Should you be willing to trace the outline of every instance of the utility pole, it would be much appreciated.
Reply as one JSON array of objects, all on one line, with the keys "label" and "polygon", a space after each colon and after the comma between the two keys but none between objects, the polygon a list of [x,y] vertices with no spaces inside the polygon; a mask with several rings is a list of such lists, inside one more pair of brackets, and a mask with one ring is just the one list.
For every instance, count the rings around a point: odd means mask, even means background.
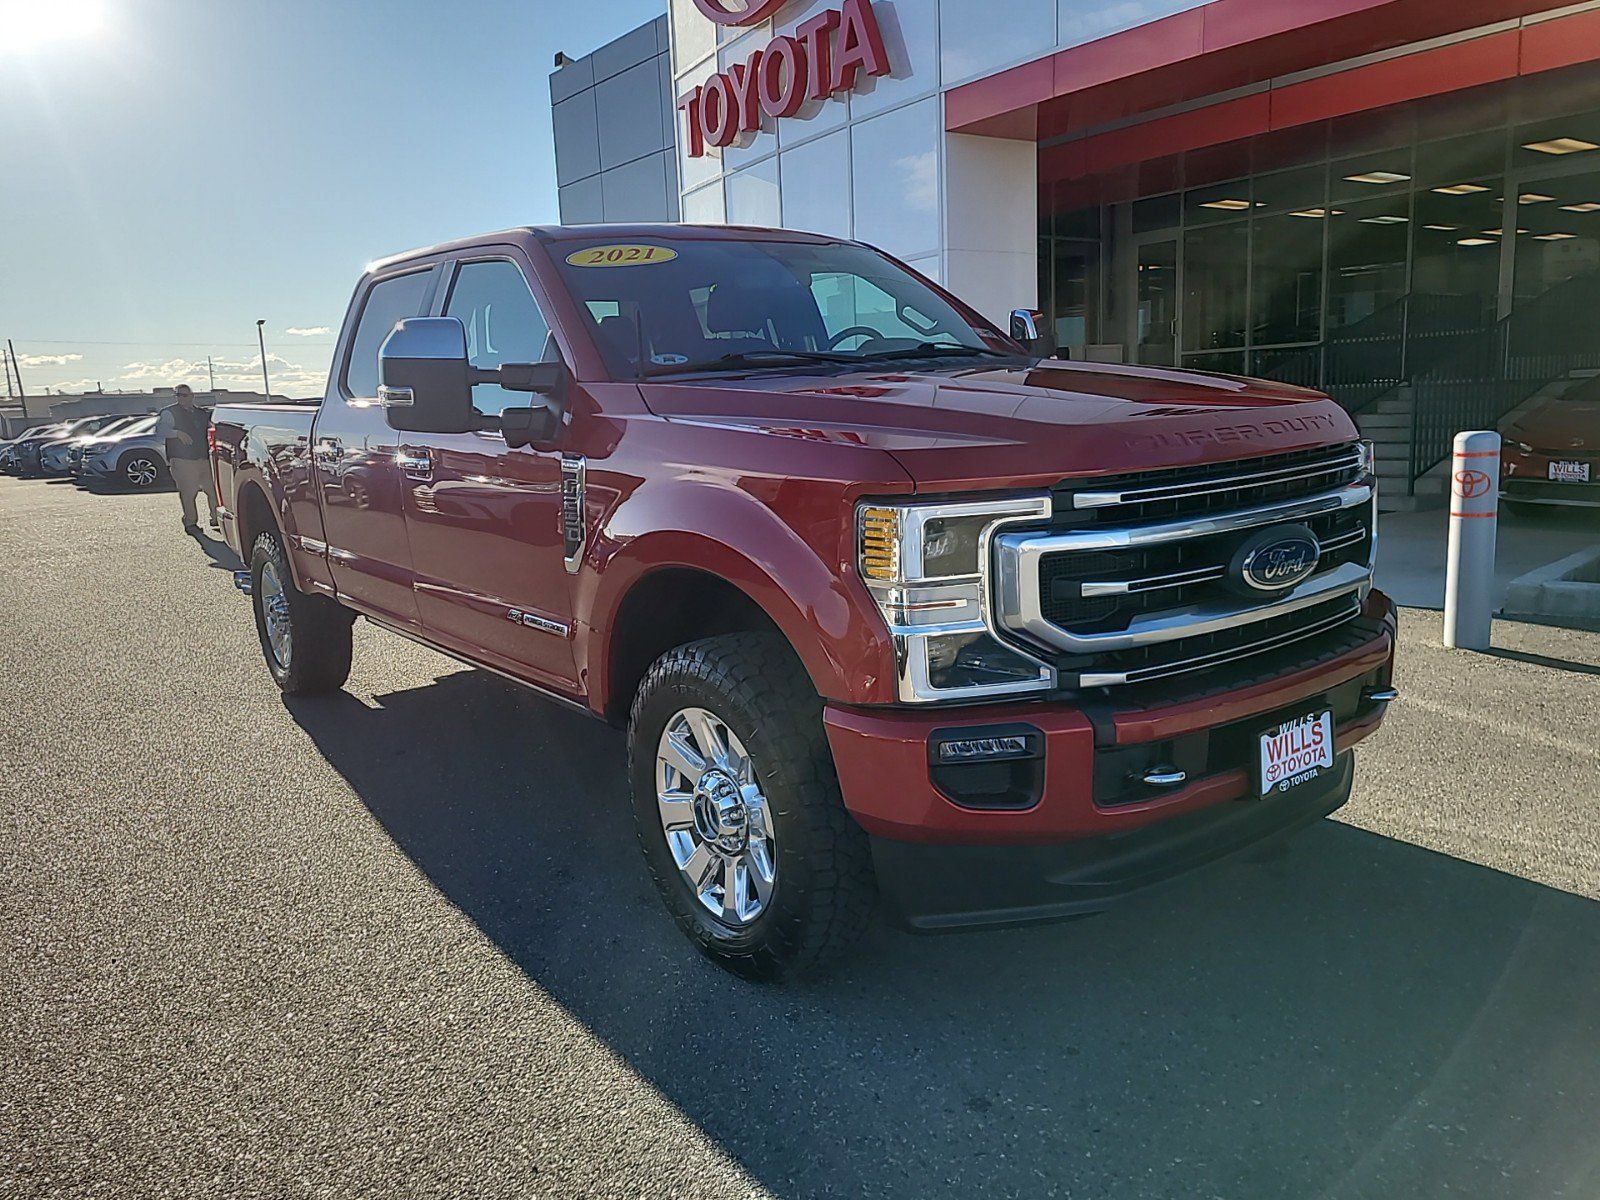
[{"label": "utility pole", "polygon": [[4,368],[5,380],[8,402],[15,402],[16,397],[13,387],[10,365],[9,352],[0,351],[0,363]]},{"label": "utility pole", "polygon": [[264,319],[258,319],[256,323],[258,330],[258,341],[260,346],[261,362],[265,392],[265,401],[270,402],[271,396],[266,354],[264,343]]},{"label": "utility pole", "polygon": [[213,369],[212,357],[208,355],[207,360],[209,384],[209,389],[214,397],[215,390],[214,367]]},{"label": "utility pole", "polygon": [[12,371],[15,373],[18,397],[25,417],[27,416],[26,401],[26,394],[20,373],[20,366],[11,338],[6,338],[6,345],[10,358]]}]

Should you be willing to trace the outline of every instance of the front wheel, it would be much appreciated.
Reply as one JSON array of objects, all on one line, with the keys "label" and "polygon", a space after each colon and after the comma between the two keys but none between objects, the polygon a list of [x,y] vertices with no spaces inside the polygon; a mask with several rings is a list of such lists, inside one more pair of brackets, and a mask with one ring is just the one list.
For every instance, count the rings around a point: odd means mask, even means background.
[{"label": "front wheel", "polygon": [[118,472],[120,478],[126,485],[139,490],[147,490],[155,486],[161,476],[162,464],[153,454],[135,451],[125,455],[119,463]]},{"label": "front wheel", "polygon": [[655,883],[680,928],[706,956],[747,979],[779,980],[816,968],[844,951],[867,925],[876,895],[867,838],[844,808],[821,720],[821,703],[786,641],[774,635],[743,633],[706,639],[671,650],[651,667],[636,696],[630,723],[630,771],[637,832]]},{"label": "front wheel", "polygon": [[252,600],[260,643],[268,668],[280,688],[287,694],[317,694],[338,690],[348,678],[352,662],[354,613],[330,598],[303,593],[295,586],[281,538],[275,530],[258,535],[251,556]]}]

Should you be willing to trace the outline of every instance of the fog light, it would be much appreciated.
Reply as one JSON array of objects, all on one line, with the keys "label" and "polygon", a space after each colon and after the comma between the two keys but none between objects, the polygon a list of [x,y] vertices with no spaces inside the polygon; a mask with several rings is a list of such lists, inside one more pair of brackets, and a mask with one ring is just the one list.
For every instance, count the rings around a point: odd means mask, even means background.
[{"label": "fog light", "polygon": [[938,730],[929,737],[930,778],[938,790],[951,801],[965,808],[1018,810],[1034,807],[1043,796],[1045,745],[1043,732],[1030,724],[1015,724]]},{"label": "fog light", "polygon": [[937,744],[937,756],[941,762],[954,762],[988,761],[1031,756],[1034,752],[1026,735],[1015,734],[996,737],[989,737],[944,741]]}]

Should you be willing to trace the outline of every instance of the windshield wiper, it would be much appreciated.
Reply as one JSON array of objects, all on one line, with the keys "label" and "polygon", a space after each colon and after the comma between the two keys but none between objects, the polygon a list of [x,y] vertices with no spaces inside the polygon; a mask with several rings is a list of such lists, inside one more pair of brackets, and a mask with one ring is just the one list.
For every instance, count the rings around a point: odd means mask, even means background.
[{"label": "windshield wiper", "polygon": [[884,360],[911,359],[929,357],[977,357],[981,356],[1002,357],[1017,357],[994,349],[943,343],[921,342],[917,346],[864,355],[859,357]]},{"label": "windshield wiper", "polygon": [[792,363],[821,362],[835,364],[849,364],[861,361],[862,356],[839,352],[795,350],[758,350],[725,354],[715,359],[681,363],[653,364],[646,367],[643,373],[647,376],[738,368],[743,367]]}]

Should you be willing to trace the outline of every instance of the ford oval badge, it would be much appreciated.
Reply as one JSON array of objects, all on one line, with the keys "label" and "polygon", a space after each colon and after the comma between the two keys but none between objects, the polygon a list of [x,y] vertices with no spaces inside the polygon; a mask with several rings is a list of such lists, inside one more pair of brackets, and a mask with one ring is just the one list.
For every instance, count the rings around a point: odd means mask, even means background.
[{"label": "ford oval badge", "polygon": [[1320,561],[1321,549],[1317,536],[1303,524],[1271,527],[1250,537],[1237,549],[1229,565],[1227,579],[1234,588],[1247,594],[1276,593],[1292,588],[1312,575]]}]

